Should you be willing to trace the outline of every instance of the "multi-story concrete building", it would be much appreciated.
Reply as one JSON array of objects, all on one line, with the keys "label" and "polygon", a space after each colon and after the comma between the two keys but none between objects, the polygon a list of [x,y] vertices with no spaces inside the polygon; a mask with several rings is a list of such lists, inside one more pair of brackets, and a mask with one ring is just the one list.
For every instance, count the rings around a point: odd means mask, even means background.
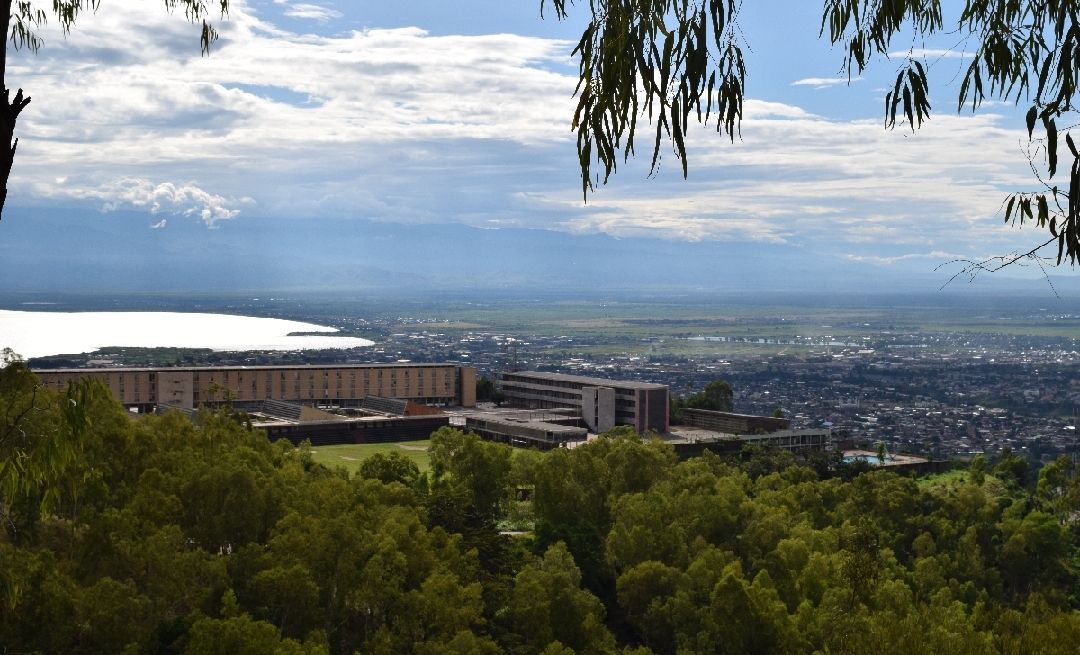
[{"label": "multi-story concrete building", "polygon": [[666,385],[626,381],[619,381],[564,374],[536,372],[507,372],[498,374],[498,387],[511,405],[530,408],[569,408],[581,411],[583,420],[593,432],[602,432],[616,425],[632,426],[639,434],[651,429],[661,433],[668,431],[669,390]]},{"label": "multi-story concrete building", "polygon": [[686,408],[682,410],[683,424],[712,431],[736,435],[745,435],[769,433],[790,429],[791,421],[785,418],[767,417],[716,411]]},{"label": "multi-story concrete building", "polygon": [[157,404],[185,409],[223,401],[226,388],[239,401],[284,400],[302,404],[341,407],[358,407],[367,395],[408,400],[427,405],[444,405],[475,406],[475,368],[450,364],[422,363],[297,366],[265,366],[43,369],[34,371],[44,385],[62,391],[70,380],[97,378],[106,381],[114,397],[127,407],[143,412],[152,411]]},{"label": "multi-story concrete building", "polygon": [[477,433],[482,439],[508,444],[516,447],[535,448],[544,451],[565,446],[569,442],[583,442],[587,439],[588,431],[584,428],[539,420],[529,420],[491,414],[477,414],[466,416],[466,431]]}]

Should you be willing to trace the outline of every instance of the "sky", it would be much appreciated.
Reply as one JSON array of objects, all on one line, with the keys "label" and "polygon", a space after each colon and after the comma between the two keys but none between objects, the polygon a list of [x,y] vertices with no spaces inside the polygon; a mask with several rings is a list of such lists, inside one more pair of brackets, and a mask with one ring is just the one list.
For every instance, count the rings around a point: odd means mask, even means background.
[{"label": "sky", "polygon": [[[976,113],[955,111],[962,44],[897,42],[895,56],[915,47],[931,67],[933,117],[919,132],[883,129],[883,100],[900,60],[881,58],[849,83],[841,71],[842,53],[818,37],[821,10],[816,3],[783,0],[745,5],[738,21],[747,52],[748,80],[742,135],[732,143],[708,126],[689,131],[689,179],[666,148],[658,175],[649,176],[647,147],[584,203],[571,124],[577,68],[571,52],[588,18],[584,2],[571,8],[568,20],[541,19],[539,3],[527,0],[407,0],[395,3],[274,0],[234,1],[210,56],[200,57],[197,28],[148,0],[105,0],[96,13],[83,16],[68,36],[47,25],[41,52],[9,54],[8,83],[34,98],[18,122],[20,139],[0,239],[58,212],[119,234],[97,257],[121,261],[135,247],[170,247],[171,231],[197,229],[209,249],[258,230],[279,241],[318,223],[361,239],[372,223],[553,230],[568,235],[663,241],[665,253],[679,253],[679,244],[717,244],[738,265],[739,243],[807,261],[826,259],[854,276],[924,275],[932,287],[942,280],[935,267],[954,258],[980,258],[1034,245],[1042,234],[1004,225],[1000,208],[1008,191],[1031,188],[1021,108],[989,102]],[[75,276],[88,264],[74,257],[55,263]],[[317,261],[317,245],[292,255]]]}]

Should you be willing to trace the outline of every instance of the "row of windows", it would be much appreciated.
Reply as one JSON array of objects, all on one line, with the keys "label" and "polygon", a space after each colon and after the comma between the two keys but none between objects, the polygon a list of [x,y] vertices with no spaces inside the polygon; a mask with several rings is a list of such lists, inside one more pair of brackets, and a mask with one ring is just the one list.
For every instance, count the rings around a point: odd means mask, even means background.
[{"label": "row of windows", "polygon": [[[559,380],[553,380],[508,374],[502,374],[501,379],[502,383],[513,382],[535,385],[543,387],[560,388],[565,388],[579,390],[586,386],[594,386],[578,382],[574,382]],[[636,398],[637,390],[609,386],[609,388],[613,388],[617,396],[624,396],[630,398]],[[605,381],[597,380],[597,386],[607,386],[600,383]]]},{"label": "row of windows", "polygon": [[122,373],[118,374],[111,374],[106,377],[107,383],[111,385],[115,383],[119,384],[123,384],[128,381],[134,382],[136,384],[143,380],[152,383],[156,381],[156,373],[150,373],[145,374],[139,373],[131,373],[125,374]]},{"label": "row of windows", "polygon": [[[449,380],[451,376],[451,369],[434,369],[429,371],[433,379],[438,377],[440,371],[444,380]],[[222,382],[228,382],[230,378],[230,371],[223,371],[218,374]],[[417,369],[415,377],[420,380],[425,378],[425,369]],[[292,380],[301,380],[301,371],[292,371]],[[398,370],[390,369],[390,379],[398,379]],[[371,379],[371,370],[363,370],[363,380]],[[384,369],[376,369],[376,379],[383,379]],[[194,372],[193,381],[197,382],[201,381],[201,372]],[[243,381],[243,371],[235,372],[238,383]],[[316,376],[316,370],[308,373],[308,380],[314,380]],[[279,380],[285,380],[288,372],[278,372]],[[356,371],[349,371],[349,380],[356,380]],[[265,375],[266,381],[271,381],[274,373],[268,371]],[[328,381],[330,371],[322,371],[322,378]],[[410,380],[411,371],[405,370],[402,377]],[[342,380],[342,371],[335,371],[335,379]],[[213,382],[215,373],[208,373],[208,381]],[[252,378],[257,377],[258,373],[253,371]]]},{"label": "row of windows", "polygon": [[[279,400],[325,399],[339,400],[345,397],[339,394],[331,395],[328,389],[318,390],[322,393],[317,393],[315,388],[308,388],[305,395],[300,388],[296,386],[290,396],[283,388],[277,396]],[[403,398],[418,399],[422,400],[427,398],[444,400],[450,396],[449,390],[445,390],[441,396],[433,387],[428,395],[421,389],[417,389],[416,394],[410,394],[407,389],[401,396]],[[274,395],[269,389],[260,397],[257,391],[249,397],[245,399],[243,392],[237,394],[239,400],[252,400],[273,399]],[[216,396],[212,399],[203,397],[199,391],[193,391],[193,402],[199,402],[206,400],[221,400],[221,396]],[[399,397],[396,388],[391,388],[389,397]],[[350,390],[348,399],[357,399],[356,390]],[[385,396],[383,388],[379,387],[375,396]],[[365,388],[363,395],[369,395],[369,391]],[[124,403],[123,393],[120,399]],[[137,395],[134,402],[139,402]],[[152,397],[149,402],[154,402]]]},{"label": "row of windows", "polygon": [[537,389],[513,386],[504,384],[501,387],[502,392],[509,395],[520,394],[524,394],[532,396],[538,396],[563,399],[580,403],[581,398],[581,394],[568,393],[547,389]]},{"label": "row of windows", "polygon": [[[402,371],[403,397],[448,397],[453,395],[452,369],[439,368],[435,369],[418,369]],[[122,402],[139,402],[143,391],[149,392],[152,403],[157,391],[157,375],[153,372],[128,372],[102,375]],[[202,392],[201,383],[215,384],[215,377],[219,384],[235,389],[239,397],[244,398],[243,371],[225,371],[207,372],[192,373],[192,390],[194,399],[199,400]],[[273,397],[272,388],[275,376],[280,381],[279,398],[285,399],[287,372],[265,372],[264,398]],[[363,396],[371,393],[371,370],[347,371],[349,378],[349,398],[357,398],[356,373],[363,372]],[[68,384],[68,376],[60,374],[43,374],[42,379],[44,384],[62,390]],[[259,398],[258,382],[259,372],[252,371],[249,379],[251,383],[248,398]],[[390,369],[390,396],[398,397],[398,370]],[[293,370],[293,390],[293,398],[301,398],[301,372]],[[336,383],[336,398],[344,397],[342,380],[344,371],[334,371]],[[308,374],[308,398],[315,398],[315,370]],[[376,369],[377,395],[384,395],[383,370]],[[323,375],[322,396],[329,397],[329,371],[320,371]],[[174,395],[182,391],[176,386],[183,384],[182,380],[173,379]],[[134,391],[134,397],[130,396],[129,391]]]},{"label": "row of windows", "polygon": [[566,388],[578,390],[582,388],[583,384],[579,382],[573,382],[558,380],[550,380],[504,374],[501,379],[505,382],[514,382],[543,385],[544,386]]},{"label": "row of windows", "polygon": [[[417,390],[422,393],[425,386],[423,380],[417,380]],[[437,382],[433,380],[426,386],[434,392],[436,392]],[[451,386],[449,380],[445,380],[443,384],[444,391],[449,393]],[[257,382],[253,381],[250,389],[254,392],[258,392],[258,387]],[[264,388],[268,393],[272,388],[272,383],[268,381]],[[310,390],[316,388],[314,380],[310,380],[308,387]],[[330,388],[328,382],[324,381],[320,387],[325,390]],[[302,384],[297,380],[293,386],[295,390],[299,390]],[[198,382],[193,385],[193,391],[199,391],[201,388]],[[391,380],[390,388],[397,388],[397,380]],[[410,389],[410,383],[407,379],[403,384],[406,390]],[[243,393],[243,387],[238,384],[236,389],[238,393]],[[356,385],[354,380],[349,386],[350,390],[355,390]],[[365,381],[364,386],[365,391],[370,388],[369,382]],[[283,382],[280,384],[280,388],[283,392],[287,385]],[[340,391],[342,389],[342,385],[339,381],[335,388]],[[384,385],[380,379],[377,386],[381,389]]]}]

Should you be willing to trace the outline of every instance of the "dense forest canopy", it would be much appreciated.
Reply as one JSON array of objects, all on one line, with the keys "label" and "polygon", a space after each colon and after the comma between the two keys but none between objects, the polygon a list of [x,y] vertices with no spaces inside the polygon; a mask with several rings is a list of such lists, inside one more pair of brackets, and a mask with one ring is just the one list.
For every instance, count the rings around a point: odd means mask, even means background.
[{"label": "dense forest canopy", "polygon": [[[193,422],[177,412],[131,419],[125,409],[92,386],[59,394],[37,387],[32,374],[16,362],[6,365],[0,377],[2,492],[0,648],[9,653],[367,654],[772,653],[1075,653],[1080,641],[1076,524],[1080,487],[1069,459],[1044,467],[1028,489],[1023,465],[1006,458],[994,468],[981,457],[968,469],[919,480],[843,463],[824,453],[801,462],[785,451],[758,450],[727,460],[710,453],[680,462],[665,443],[622,427],[573,450],[518,451],[445,427],[432,437],[428,473],[398,454],[371,457],[355,476],[314,463],[309,448],[271,441],[235,411],[201,412]],[[64,452],[36,470],[28,459],[63,442]]]}]

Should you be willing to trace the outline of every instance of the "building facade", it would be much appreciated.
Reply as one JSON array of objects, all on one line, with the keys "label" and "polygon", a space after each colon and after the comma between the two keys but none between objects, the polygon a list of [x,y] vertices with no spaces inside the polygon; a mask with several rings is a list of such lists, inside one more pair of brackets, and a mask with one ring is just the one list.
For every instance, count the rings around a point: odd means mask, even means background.
[{"label": "building facade", "polygon": [[602,432],[614,425],[632,426],[639,434],[651,429],[663,433],[668,430],[669,390],[666,385],[605,379],[554,373],[532,372],[507,372],[498,374],[498,388],[511,405],[536,409],[563,408],[577,409],[591,431]]},{"label": "building facade", "polygon": [[519,420],[497,415],[480,414],[466,416],[466,431],[477,433],[483,439],[507,444],[515,447],[534,448],[545,451],[564,446],[569,442],[583,442],[587,439],[588,431],[584,428],[559,424],[536,420]]},{"label": "building facade", "polygon": [[741,435],[769,433],[790,429],[790,420],[785,418],[766,417],[708,410],[686,408],[682,410],[683,421],[685,425],[728,434]]},{"label": "building facade", "polygon": [[46,386],[63,391],[69,381],[90,378],[102,379],[107,383],[115,399],[127,407],[142,412],[152,411],[156,405],[187,408],[224,401],[227,389],[239,401],[281,400],[309,405],[339,407],[359,407],[366,395],[409,400],[426,405],[475,407],[476,368],[451,364],[396,363],[300,366],[264,366],[42,369],[33,371]]}]

